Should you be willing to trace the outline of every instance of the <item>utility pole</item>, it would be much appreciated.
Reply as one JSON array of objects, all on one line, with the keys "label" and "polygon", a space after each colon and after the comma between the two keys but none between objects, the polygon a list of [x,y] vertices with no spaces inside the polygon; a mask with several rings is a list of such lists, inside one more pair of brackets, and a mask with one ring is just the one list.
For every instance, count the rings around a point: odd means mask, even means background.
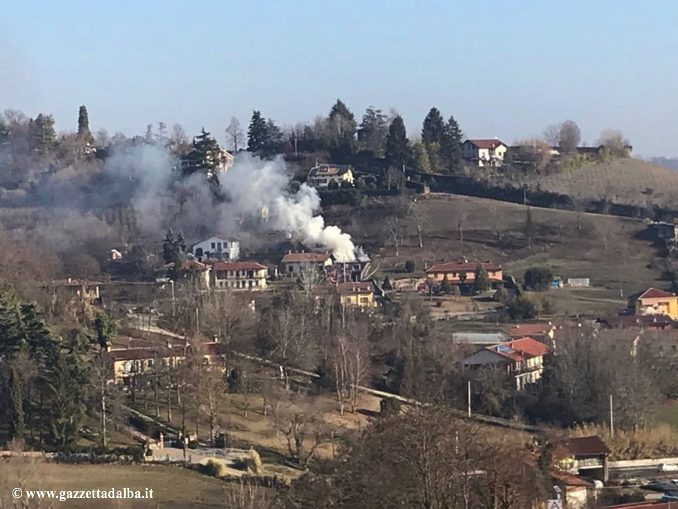
[{"label": "utility pole", "polygon": [[611,437],[614,437],[614,420],[613,401],[613,397],[611,393],[609,396],[609,402],[610,422],[610,429]]},{"label": "utility pole", "polygon": [[469,418],[470,418],[472,414],[471,403],[471,382],[469,379],[467,382],[467,414]]},{"label": "utility pole", "polygon": [[172,310],[172,316],[175,316],[175,297],[174,284],[174,280],[170,280],[171,286],[171,290]]}]

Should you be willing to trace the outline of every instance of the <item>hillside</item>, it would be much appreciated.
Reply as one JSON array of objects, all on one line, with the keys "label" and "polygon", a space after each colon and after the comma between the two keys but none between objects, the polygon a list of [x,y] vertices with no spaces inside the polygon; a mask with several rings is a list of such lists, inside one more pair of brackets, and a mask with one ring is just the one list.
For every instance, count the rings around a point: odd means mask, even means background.
[{"label": "hillside", "polygon": [[678,202],[678,172],[657,166],[645,161],[631,158],[627,159],[615,159],[604,162],[588,164],[579,169],[551,175],[532,177],[526,183],[533,189],[568,195],[577,200],[595,200],[606,199],[610,202],[640,206],[655,205],[668,208],[675,207]]},{"label": "hillside", "polygon": [[[666,287],[669,282],[662,280],[665,268],[656,254],[653,243],[648,237],[646,223],[641,220],[552,209],[531,208],[533,231],[532,247],[528,247],[525,240],[526,208],[521,205],[492,200],[452,195],[421,195],[409,209],[398,199],[370,201],[351,215],[347,208],[333,207],[327,215],[331,220],[342,223],[384,271],[401,271],[406,260],[416,260],[419,275],[426,263],[463,258],[489,260],[503,264],[507,272],[520,277],[527,266],[546,263],[561,277],[589,277],[594,288],[584,290],[568,289],[560,294],[572,298],[582,302],[606,303],[602,310],[616,310],[623,305],[625,296],[649,285]],[[587,305],[575,306],[568,301],[572,313],[586,312]],[[400,246],[396,257],[393,241],[394,228],[398,233]],[[423,248],[418,247],[417,222],[421,225]],[[394,210],[402,211],[398,220],[392,217]]]}]

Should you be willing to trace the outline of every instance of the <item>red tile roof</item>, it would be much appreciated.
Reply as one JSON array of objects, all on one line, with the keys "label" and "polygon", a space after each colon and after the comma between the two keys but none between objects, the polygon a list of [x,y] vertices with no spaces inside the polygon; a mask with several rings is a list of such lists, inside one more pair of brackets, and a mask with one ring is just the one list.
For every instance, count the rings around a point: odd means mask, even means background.
[{"label": "red tile roof", "polygon": [[675,297],[676,294],[669,292],[664,291],[653,287],[650,287],[641,294],[637,299],[650,298],[660,298]]},{"label": "red tile roof", "polygon": [[465,140],[480,149],[494,149],[501,145],[507,145],[495,138],[496,139],[471,139]]},{"label": "red tile roof", "polygon": [[374,289],[372,282],[347,282],[343,283],[337,283],[337,290],[340,295],[367,294],[372,294]]},{"label": "red tile roof", "polygon": [[626,504],[608,506],[604,509],[670,509],[676,505],[675,503],[658,501],[645,501],[643,502],[638,502]]},{"label": "red tile roof", "polygon": [[212,264],[214,270],[221,271],[231,271],[254,270],[268,270],[267,266],[261,264],[256,262],[248,261],[243,261],[239,262],[215,262]]},{"label": "red tile roof", "polygon": [[504,344],[509,346],[514,350],[526,357],[537,357],[546,355],[550,349],[546,345],[530,337],[524,337]]},{"label": "red tile roof", "polygon": [[516,338],[532,336],[543,336],[549,333],[553,329],[552,325],[545,323],[534,323],[530,324],[519,324],[512,326],[508,332],[509,336]]},{"label": "red tile roof", "polygon": [[467,262],[463,263],[455,262],[448,262],[444,263],[436,264],[426,270],[426,273],[436,273],[467,272],[474,272],[477,268],[479,264],[488,271],[497,271],[501,270],[501,266],[495,264],[483,262]]},{"label": "red tile roof", "polygon": [[285,255],[282,260],[282,263],[315,263],[324,263],[331,257],[327,254],[323,253],[307,253],[289,253]]}]

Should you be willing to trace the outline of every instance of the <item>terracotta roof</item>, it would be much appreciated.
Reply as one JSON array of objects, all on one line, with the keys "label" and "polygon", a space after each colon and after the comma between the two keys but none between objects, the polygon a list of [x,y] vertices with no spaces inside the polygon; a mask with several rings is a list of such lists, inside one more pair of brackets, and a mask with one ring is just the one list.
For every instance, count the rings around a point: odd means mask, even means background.
[{"label": "terracotta roof", "polygon": [[373,284],[370,282],[347,282],[343,283],[337,283],[337,290],[340,295],[364,294],[368,293],[372,294],[374,290]]},{"label": "terracotta roof", "polygon": [[323,253],[317,253],[303,252],[301,253],[287,253],[282,259],[282,263],[297,263],[301,262],[314,263],[323,263],[327,261],[330,257],[330,255]]},{"label": "terracotta roof", "polygon": [[571,438],[558,445],[574,456],[597,456],[607,454],[610,452],[606,445],[597,435],[592,436]]},{"label": "terracotta roof", "polygon": [[542,336],[547,334],[553,329],[552,325],[544,323],[534,323],[530,324],[519,324],[512,326],[508,332],[509,336],[516,338],[532,336]]},{"label": "terracotta roof", "polygon": [[645,501],[639,502],[617,505],[609,506],[605,506],[605,509],[670,509],[677,505],[667,501],[666,502],[660,501]]},{"label": "terracotta roof", "polygon": [[310,177],[342,175],[352,169],[351,165],[322,164],[313,167],[309,171],[308,177]]},{"label": "terracotta roof", "polygon": [[568,487],[576,487],[574,486],[586,487],[591,486],[592,483],[587,481],[576,475],[570,474],[569,473],[555,470],[549,471],[549,476],[554,479],[560,482],[564,485]]},{"label": "terracotta roof", "polygon": [[444,263],[436,264],[427,269],[425,273],[437,273],[444,272],[442,273],[459,272],[474,272],[477,268],[479,264],[488,271],[497,271],[501,270],[501,266],[492,263],[480,262],[467,262],[463,263],[455,262],[446,262]]},{"label": "terracotta roof", "polygon": [[548,353],[549,349],[546,345],[530,337],[523,337],[523,338],[514,340],[504,344],[516,351],[527,357],[536,357],[543,356]]},{"label": "terracotta roof", "polygon": [[501,145],[507,145],[495,138],[496,139],[471,139],[465,140],[480,149],[494,149]]},{"label": "terracotta roof", "polygon": [[637,299],[650,298],[658,298],[675,297],[676,294],[669,292],[664,291],[653,287],[650,287],[641,294]]},{"label": "terracotta roof", "polygon": [[242,261],[240,262],[216,262],[212,263],[213,269],[219,271],[228,271],[257,270],[267,270],[268,267],[259,263],[250,261]]}]

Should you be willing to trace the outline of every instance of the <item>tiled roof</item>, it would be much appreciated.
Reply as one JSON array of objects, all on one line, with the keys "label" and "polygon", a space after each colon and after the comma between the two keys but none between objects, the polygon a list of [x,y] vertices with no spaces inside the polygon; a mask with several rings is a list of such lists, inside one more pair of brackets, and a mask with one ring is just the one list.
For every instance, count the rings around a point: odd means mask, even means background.
[{"label": "tiled roof", "polygon": [[610,452],[607,446],[597,435],[592,436],[571,438],[563,442],[560,446],[573,456],[594,456],[608,454]]},{"label": "tiled roof", "polygon": [[337,290],[340,295],[367,294],[368,292],[369,294],[373,293],[374,288],[372,282],[347,282],[343,283],[337,283]]},{"label": "tiled roof", "polygon": [[301,262],[314,263],[324,263],[331,257],[327,254],[323,253],[305,253],[288,253],[282,258],[282,263],[297,263]]},{"label": "tiled roof", "polygon": [[553,326],[549,324],[545,323],[534,323],[530,324],[519,324],[512,326],[508,332],[509,336],[516,338],[532,336],[542,336],[548,334],[548,332],[552,330]]},{"label": "tiled roof", "polygon": [[501,145],[506,145],[499,140],[495,138],[496,139],[471,139],[465,140],[480,149],[494,149]]},{"label": "tiled roof", "polygon": [[214,270],[221,271],[225,271],[260,270],[268,270],[267,266],[261,264],[257,262],[247,261],[243,261],[239,262],[214,262],[212,265]]},{"label": "tiled roof", "polygon": [[477,268],[479,264],[488,271],[497,271],[501,270],[501,266],[492,263],[480,262],[466,262],[462,263],[456,262],[447,262],[445,263],[435,264],[425,271],[428,273],[437,273],[444,272],[442,273],[461,272],[474,272]]},{"label": "tiled roof", "polygon": [[509,346],[516,351],[527,357],[536,357],[543,356],[548,353],[548,347],[544,344],[530,337],[526,337],[514,340],[504,344]]},{"label": "tiled roof", "polygon": [[668,292],[652,287],[650,287],[641,294],[637,299],[650,298],[662,298],[673,297],[677,296],[674,293]]},{"label": "tiled roof", "polygon": [[314,167],[309,170],[309,177],[328,176],[339,176],[344,174],[353,168],[350,165],[323,164]]}]

